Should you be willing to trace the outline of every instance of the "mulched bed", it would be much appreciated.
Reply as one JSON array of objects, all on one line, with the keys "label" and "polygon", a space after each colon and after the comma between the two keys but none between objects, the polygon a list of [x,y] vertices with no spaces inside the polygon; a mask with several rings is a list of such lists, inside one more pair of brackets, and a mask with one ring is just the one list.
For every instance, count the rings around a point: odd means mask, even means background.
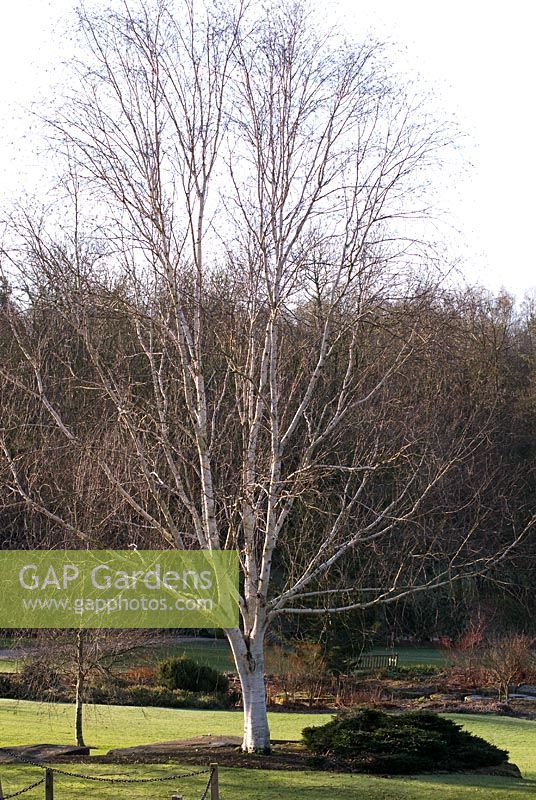
[{"label": "mulched bed", "polygon": [[[63,753],[68,747],[41,745],[13,748],[26,757],[34,759],[33,753],[39,748],[44,752],[48,751],[47,761],[58,763],[131,765],[132,764],[171,764],[178,763],[183,765],[206,766],[210,763],[216,763],[225,768],[230,767],[282,771],[309,771],[348,772],[352,771],[340,763],[331,763],[327,760],[321,762],[305,750],[300,741],[290,741],[272,740],[272,753],[268,755],[243,753],[240,748],[240,737],[230,737],[201,736],[191,739],[149,744],[142,746],[112,750],[104,756],[88,756]],[[486,774],[512,778],[518,780],[523,777],[515,764],[506,763],[497,767],[484,768],[468,772],[471,774]],[[395,777],[389,775],[375,777]],[[412,777],[404,775],[406,780]],[[55,748],[55,752],[51,752],[51,748]]]},{"label": "mulched bed", "polygon": [[[237,737],[221,737],[207,736],[184,740],[151,744],[137,747],[114,750],[103,756],[89,756],[89,748],[79,748],[56,745],[33,745],[8,748],[10,752],[15,752],[23,759],[40,762],[65,764],[168,764],[177,762],[183,765],[198,765],[205,766],[214,761],[224,767],[241,767],[257,769],[284,770],[312,770],[311,755],[305,751],[299,742],[290,742],[272,741],[272,753],[268,755],[243,753],[240,747],[241,739]],[[0,749],[0,763],[15,763],[16,759]]]},{"label": "mulched bed", "polygon": [[82,757],[88,756],[90,752],[90,748],[86,747],[78,747],[70,745],[38,744],[40,745],[20,746],[15,746],[7,748],[0,747],[0,763],[15,763],[17,759],[11,754],[16,754],[22,759],[39,762],[43,762],[54,761],[60,758],[66,758],[78,760]]},{"label": "mulched bed", "polygon": [[201,736],[191,739],[160,743],[137,747],[112,750],[106,755],[89,759],[93,764],[97,761],[104,763],[129,764],[144,763],[163,763],[178,762],[182,764],[203,765],[214,762],[224,767],[235,767],[272,770],[310,770],[314,768],[311,755],[305,750],[300,742],[276,741],[272,740],[272,753],[268,755],[243,753],[241,749],[241,737],[232,737]]}]

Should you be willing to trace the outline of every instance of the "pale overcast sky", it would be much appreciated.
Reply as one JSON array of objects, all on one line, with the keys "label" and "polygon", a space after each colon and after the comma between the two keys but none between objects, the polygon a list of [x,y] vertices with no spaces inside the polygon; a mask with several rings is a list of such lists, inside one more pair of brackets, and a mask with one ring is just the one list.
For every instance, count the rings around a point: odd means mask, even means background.
[{"label": "pale overcast sky", "polygon": [[[467,176],[443,191],[438,203],[450,212],[452,224],[461,234],[452,233],[453,253],[463,256],[469,280],[477,280],[495,290],[501,286],[519,294],[536,287],[536,257],[533,251],[536,173],[534,150],[535,135],[534,80],[536,75],[534,38],[536,5],[526,0],[512,0],[508,3],[452,0],[443,3],[424,0],[312,0],[319,8],[359,39],[369,33],[396,43],[403,72],[419,72],[436,97],[437,110],[449,118],[454,114],[468,137],[464,155],[472,164]],[[46,159],[35,152],[39,142],[37,129],[24,109],[52,92],[50,88],[59,82],[61,60],[69,55],[71,45],[65,37],[65,21],[76,4],[75,0],[0,0],[0,204],[12,199],[25,188],[34,191],[46,166]]]}]

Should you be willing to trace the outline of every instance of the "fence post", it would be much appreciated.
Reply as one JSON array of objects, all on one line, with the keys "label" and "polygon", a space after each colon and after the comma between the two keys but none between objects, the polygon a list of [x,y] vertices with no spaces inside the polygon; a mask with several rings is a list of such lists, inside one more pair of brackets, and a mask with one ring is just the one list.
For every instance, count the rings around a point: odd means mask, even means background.
[{"label": "fence post", "polygon": [[3,800],[4,796],[2,786],[1,779],[0,781],[0,800]]},{"label": "fence post", "polygon": [[219,789],[219,782],[218,763],[211,763],[209,766],[211,770],[211,800],[220,800]]},{"label": "fence post", "polygon": [[45,769],[45,800],[54,800],[53,795],[54,794],[53,789],[53,771],[50,769]]}]

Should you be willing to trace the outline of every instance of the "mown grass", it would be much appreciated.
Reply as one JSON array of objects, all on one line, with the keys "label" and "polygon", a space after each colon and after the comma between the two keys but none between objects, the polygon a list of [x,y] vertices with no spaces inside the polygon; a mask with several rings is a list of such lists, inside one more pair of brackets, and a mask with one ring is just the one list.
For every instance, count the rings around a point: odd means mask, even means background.
[{"label": "mown grass", "polygon": [[[207,665],[223,672],[233,671],[234,667],[229,646],[226,640],[210,639],[200,639],[196,641],[180,642],[173,644],[152,645],[129,654],[119,664],[119,670],[126,670],[134,667],[153,666],[160,660],[173,656],[186,656],[193,659],[199,663]],[[15,673],[20,666],[23,659],[16,660],[11,658],[0,658],[0,673]],[[9,649],[14,644],[8,640],[3,640],[2,647]]]},{"label": "mown grass", "polygon": [[198,663],[209,666],[222,672],[230,672],[235,670],[229,645],[226,640],[200,639],[196,641],[182,642],[170,645],[159,645],[144,649],[132,655],[127,664],[129,668],[135,666],[153,666],[159,661],[166,658],[185,656],[194,660]]},{"label": "mown grass", "polygon": [[[446,776],[389,779],[357,775],[333,773],[275,771],[220,768],[220,782],[221,800],[362,800],[455,800],[532,800],[536,788],[536,784],[508,779],[484,777]],[[199,800],[205,785],[204,776],[156,784],[130,785],[92,783],[78,779],[56,776],[54,797],[58,800],[79,800],[90,797],[105,800],[168,800],[174,792],[182,794],[185,800]],[[147,778],[176,773],[178,768],[188,773],[192,767],[153,765],[136,765],[114,769],[100,765],[90,766],[83,764],[83,772],[87,774]],[[23,787],[39,776],[38,769],[7,767],[0,772],[6,794]],[[29,799],[42,798],[44,790],[42,786],[23,796]]]},{"label": "mown grass", "polygon": [[[208,639],[200,638],[196,640],[180,642],[173,644],[154,645],[129,654],[119,668],[124,670],[140,666],[154,666],[159,660],[173,656],[186,656],[193,659],[201,664],[205,664],[223,672],[229,672],[235,670],[228,642],[223,639]],[[399,655],[399,666],[445,666],[448,662],[448,655],[441,648],[430,646],[404,646],[393,648]],[[0,658],[0,672],[17,672],[17,660]],[[374,648],[370,653],[381,654],[389,654],[393,651],[382,648]],[[2,647],[9,648],[12,644],[8,638],[0,641]]]},{"label": "mown grass", "polygon": [[449,662],[448,653],[442,648],[431,646],[395,646],[392,650],[381,648],[375,648],[370,651],[373,654],[382,654],[389,655],[393,652],[399,653],[399,666],[434,666],[439,667],[446,666]]},{"label": "mown grass", "polygon": [[[536,721],[489,715],[462,715],[448,715],[449,718],[466,727],[473,733],[504,749],[508,750],[510,754],[510,760],[518,765],[524,776],[536,781]],[[536,795],[536,785],[534,789]]]},{"label": "mown grass", "polygon": [[[238,711],[218,711],[180,710],[143,707],[107,706],[87,706],[85,713],[86,742],[93,748],[93,754],[102,754],[114,747],[127,747],[145,743],[186,738],[202,735],[242,735],[242,713]],[[29,743],[29,737],[33,742],[70,743],[73,739],[73,706],[69,704],[55,704],[10,700],[0,700],[0,742],[13,745]],[[330,715],[320,714],[275,713],[270,715],[271,734],[274,739],[300,739],[302,728],[309,724],[324,724]]]},{"label": "mown grass", "polygon": [[[327,800],[355,800],[364,796],[369,800],[485,800],[528,800],[536,795],[536,722],[489,716],[460,715],[453,718],[475,733],[510,751],[511,760],[519,765],[525,777],[524,781],[486,776],[460,775],[432,775],[388,779],[369,776],[314,772],[299,773],[221,768],[222,800]],[[89,709],[87,716],[87,741],[99,752],[115,747],[207,734],[240,734],[242,720],[240,712],[215,712],[103,706]],[[72,706],[2,700],[0,704],[0,744],[7,745],[42,742],[63,743],[72,741]],[[96,784],[59,776],[56,780],[56,800],[77,800],[89,796],[113,800],[167,800],[178,788],[186,800],[196,800],[201,796],[203,784],[202,778],[185,779],[179,786],[172,783],[122,787]],[[269,715],[273,738],[297,739],[306,725],[324,724],[327,715],[278,713]],[[193,768],[176,765],[134,765],[126,767],[82,764],[80,770],[91,773],[149,777],[181,771],[189,772]],[[5,765],[0,767],[5,792],[15,790],[30,782],[39,773],[35,768]],[[28,799],[42,797],[42,786],[27,795]],[[66,769],[77,771],[75,764]]]},{"label": "mown grass", "polygon": [[[165,657],[186,655],[200,663],[209,665],[221,671],[230,671],[235,669],[228,643],[224,640],[201,640],[174,644],[175,645],[152,648],[141,655],[134,656],[135,661],[143,660],[153,664],[158,660]],[[394,652],[399,653],[399,666],[432,666],[441,667],[448,664],[448,654],[441,648],[430,646],[403,646],[394,648]],[[391,650],[380,648],[374,648],[370,652],[374,654],[391,654]]]},{"label": "mown grass", "polygon": [[9,659],[0,659],[0,673],[14,673],[18,671],[19,663],[17,660]]},{"label": "mown grass", "polygon": [[[221,671],[232,671],[234,667],[229,646],[225,640],[206,640],[201,639],[197,641],[178,643],[174,645],[151,648],[140,655],[134,656],[133,661],[143,660],[153,664],[160,659],[165,657],[186,655],[200,663],[209,665]],[[448,654],[441,648],[430,646],[403,646],[394,648],[394,652],[399,653],[399,666],[432,666],[441,667],[448,664]],[[391,654],[391,650],[380,648],[374,648],[370,652],[374,654]]]}]

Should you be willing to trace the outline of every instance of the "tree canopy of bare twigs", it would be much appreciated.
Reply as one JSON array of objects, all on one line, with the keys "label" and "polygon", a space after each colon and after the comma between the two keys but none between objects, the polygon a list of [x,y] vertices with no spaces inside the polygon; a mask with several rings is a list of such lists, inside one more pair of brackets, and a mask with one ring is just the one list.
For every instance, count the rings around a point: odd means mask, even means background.
[{"label": "tree canopy of bare twigs", "polygon": [[[241,627],[226,631],[240,675],[244,702],[244,749],[270,749],[263,678],[264,640],[270,624],[281,615],[323,614],[387,603],[482,572],[510,554],[532,524],[499,496],[493,509],[487,504],[497,472],[483,467],[493,424],[485,392],[494,390],[484,369],[480,394],[471,392],[448,309],[425,275],[433,254],[416,223],[427,214],[427,184],[453,139],[449,128],[430,119],[410,88],[391,75],[383,48],[377,43],[348,44],[334,34],[318,32],[300,2],[260,8],[163,2],[126,3],[99,15],[81,10],[82,60],[74,66],[78,81],[50,123],[68,166],[56,215],[66,214],[61,226],[26,212],[12,219],[17,244],[3,254],[15,289],[2,305],[5,356],[0,367],[5,412],[1,440],[4,472],[13,497],[21,498],[61,538],[88,546],[131,541],[168,548],[238,549],[241,563]],[[499,516],[508,520],[506,537],[486,527]],[[456,364],[446,371],[449,352]]]}]

